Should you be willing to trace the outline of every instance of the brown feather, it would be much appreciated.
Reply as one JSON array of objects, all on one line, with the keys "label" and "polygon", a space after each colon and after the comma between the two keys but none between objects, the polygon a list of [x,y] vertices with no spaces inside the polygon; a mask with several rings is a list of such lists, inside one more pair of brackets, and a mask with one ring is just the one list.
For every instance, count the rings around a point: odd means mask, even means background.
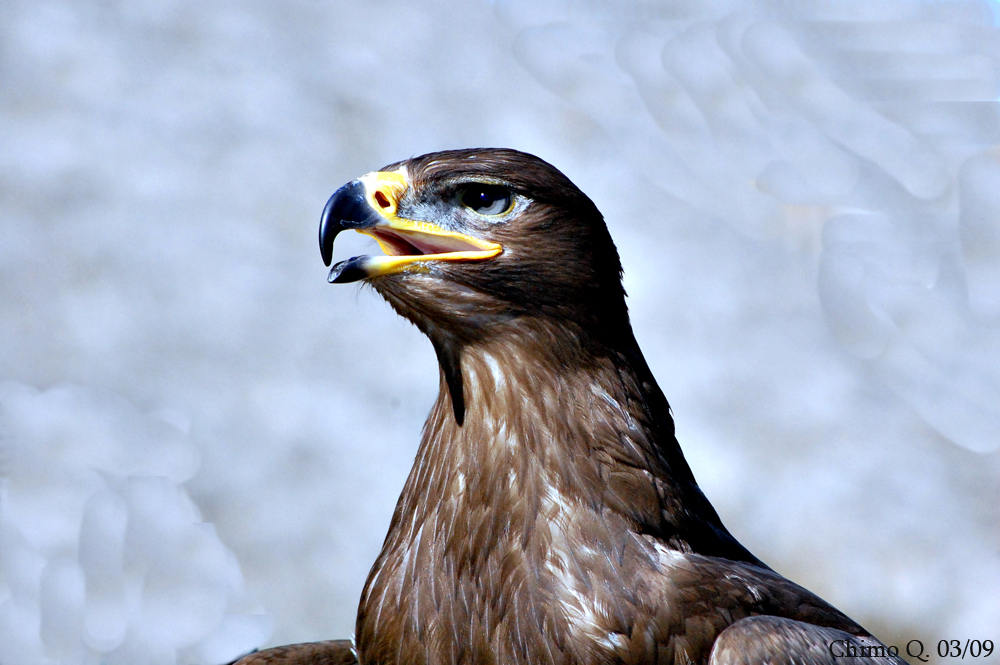
[{"label": "brown feather", "polygon": [[[733,538],[697,485],[675,439],[672,415],[632,335],[621,283],[621,262],[596,206],[560,172],[538,158],[514,151],[485,149],[434,153],[385,168],[405,168],[409,184],[396,212],[501,244],[504,252],[486,261],[428,263],[426,271],[376,276],[368,281],[400,313],[430,337],[441,366],[440,392],[427,421],[412,470],[403,489],[384,544],[364,587],[357,620],[357,647],[361,663],[461,664],[686,663],[784,662],[773,653],[784,648],[809,664],[825,636],[842,634],[872,640],[862,628],[820,598],[771,571]],[[508,187],[520,203],[510,217],[497,221],[473,214],[454,203],[470,181]],[[742,650],[750,660],[733,657]]]},{"label": "brown feather", "polygon": [[331,641],[296,644],[272,648],[250,654],[237,661],[232,665],[357,665],[357,658],[350,640],[333,640]]}]

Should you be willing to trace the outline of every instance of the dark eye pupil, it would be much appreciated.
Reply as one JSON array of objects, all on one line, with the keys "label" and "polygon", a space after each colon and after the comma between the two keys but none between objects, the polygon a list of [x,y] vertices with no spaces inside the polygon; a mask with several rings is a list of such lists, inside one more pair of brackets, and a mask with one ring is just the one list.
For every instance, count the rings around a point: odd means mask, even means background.
[{"label": "dark eye pupil", "polygon": [[461,198],[462,204],[481,214],[492,215],[500,214],[506,211],[510,206],[512,198],[511,193],[504,187],[497,185],[488,185],[479,184],[468,187],[463,193]]}]

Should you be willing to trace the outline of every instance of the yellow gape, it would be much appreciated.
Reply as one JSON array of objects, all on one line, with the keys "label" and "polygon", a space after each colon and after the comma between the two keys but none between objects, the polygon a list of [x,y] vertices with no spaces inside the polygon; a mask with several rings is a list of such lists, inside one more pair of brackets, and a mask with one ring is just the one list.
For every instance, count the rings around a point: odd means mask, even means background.
[{"label": "yellow gape", "polygon": [[386,221],[375,226],[356,230],[375,239],[386,256],[371,256],[366,262],[364,268],[369,277],[404,272],[422,272],[427,270],[426,261],[482,260],[494,257],[502,251],[501,245],[443,228],[430,222],[397,217],[398,202],[409,187],[405,166],[395,171],[371,172],[359,178],[365,189],[365,197],[369,206]]}]

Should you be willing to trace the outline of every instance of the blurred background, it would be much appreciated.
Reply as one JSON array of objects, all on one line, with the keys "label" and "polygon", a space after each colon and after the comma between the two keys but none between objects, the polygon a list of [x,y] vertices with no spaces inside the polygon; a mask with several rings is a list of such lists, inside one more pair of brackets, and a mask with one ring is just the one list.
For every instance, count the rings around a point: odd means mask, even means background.
[{"label": "blurred background", "polygon": [[[0,10],[0,450],[0,663],[223,663],[258,646],[350,636],[363,580],[380,547],[439,380],[430,343],[367,288],[327,285],[315,237],[325,199],[343,183],[393,161],[439,149],[500,145],[535,153],[563,170],[602,209],[622,256],[635,333],[675,412],[679,440],[704,490],[736,537],[775,569],[825,597],[890,644],[919,640],[934,663],[938,640],[993,640],[998,650],[977,662],[1000,662],[1000,95],[999,3],[988,1],[857,0],[403,1],[4,0]],[[343,235],[334,251],[339,258],[370,251],[368,241]]]}]

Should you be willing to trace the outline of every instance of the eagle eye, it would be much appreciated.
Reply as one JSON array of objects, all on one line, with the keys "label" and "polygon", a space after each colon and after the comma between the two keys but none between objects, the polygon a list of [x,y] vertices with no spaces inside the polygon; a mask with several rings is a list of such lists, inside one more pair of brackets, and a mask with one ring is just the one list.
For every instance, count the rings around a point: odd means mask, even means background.
[{"label": "eagle eye", "polygon": [[476,183],[467,187],[461,194],[461,203],[475,212],[484,215],[497,215],[507,212],[511,207],[513,198],[511,192],[505,187],[498,185]]}]

